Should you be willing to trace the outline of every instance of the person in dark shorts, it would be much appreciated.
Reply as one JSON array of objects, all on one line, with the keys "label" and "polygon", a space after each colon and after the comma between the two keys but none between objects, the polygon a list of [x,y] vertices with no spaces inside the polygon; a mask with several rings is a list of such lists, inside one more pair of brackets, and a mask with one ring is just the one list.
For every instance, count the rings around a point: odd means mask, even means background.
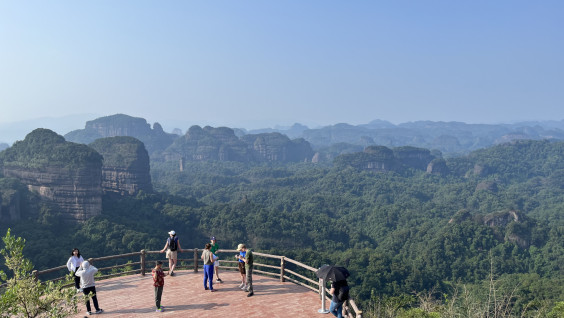
[{"label": "person in dark shorts", "polygon": [[239,286],[240,289],[244,290],[246,285],[246,275],[244,258],[246,254],[246,252],[240,250],[243,244],[239,244],[237,249],[240,253],[235,255],[235,258],[239,259],[238,260],[238,269],[241,276],[241,283]]},{"label": "person in dark shorts", "polygon": [[238,249],[236,250],[246,252],[245,257],[240,257],[237,259],[244,260],[245,264],[246,280],[246,285],[244,289],[244,291],[248,292],[247,297],[250,297],[254,295],[254,292],[252,282],[252,276],[254,260],[254,256],[251,250],[247,248],[245,244],[239,244]]}]

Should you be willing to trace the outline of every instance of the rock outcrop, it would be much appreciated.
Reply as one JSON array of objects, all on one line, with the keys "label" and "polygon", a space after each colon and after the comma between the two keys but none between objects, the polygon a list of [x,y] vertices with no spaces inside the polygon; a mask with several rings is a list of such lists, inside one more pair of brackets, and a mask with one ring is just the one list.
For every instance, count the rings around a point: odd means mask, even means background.
[{"label": "rock outcrop", "polygon": [[0,190],[0,221],[16,221],[21,219],[21,199],[20,192],[14,189],[4,189],[4,188]]},{"label": "rock outcrop", "polygon": [[102,157],[95,151],[87,146],[64,141],[63,137],[47,129],[37,129],[26,136],[25,140],[16,142],[13,146],[0,153],[0,158],[4,176],[18,179],[23,184],[31,191],[37,193],[42,200],[53,205],[65,221],[82,221],[101,213],[102,205],[101,171],[102,163]]},{"label": "rock outcrop", "polygon": [[449,170],[445,160],[441,158],[436,158],[438,159],[433,159],[427,166],[427,170],[426,168],[427,173],[432,174],[443,175],[447,175],[449,172]]},{"label": "rock outcrop", "polygon": [[152,192],[152,186],[150,174],[150,162],[148,153],[142,142],[132,137],[111,137],[99,139],[89,145],[103,156],[102,175],[102,188],[104,192],[111,192],[115,193],[133,195],[142,190],[146,192]]},{"label": "rock outcrop", "polygon": [[80,143],[89,144],[100,138],[120,136],[128,136],[137,138],[144,143],[147,150],[150,154],[161,152],[170,145],[178,136],[174,134],[167,134],[159,123],[154,123],[152,129],[145,119],[133,117],[122,114],[117,114],[111,116],[103,117],[87,122],[84,129],[72,131],[64,136],[69,141]]},{"label": "rock outcrop", "polygon": [[334,161],[335,165],[340,166],[348,165],[360,169],[379,172],[388,171],[398,171],[411,168],[425,171],[430,163],[437,158],[428,151],[430,150],[412,147],[402,147],[391,149],[384,146],[369,146],[362,152],[357,153],[340,155]]},{"label": "rock outcrop", "polygon": [[278,133],[264,133],[260,134],[251,134],[240,137],[254,152],[255,157],[259,161],[298,162],[310,162],[314,154],[309,143],[302,138],[291,140],[285,135]]},{"label": "rock outcrop", "polygon": [[272,161],[287,162],[310,161],[314,153],[309,144],[302,139],[290,140],[287,136],[277,133],[250,134],[237,137],[233,129],[225,127],[214,128],[209,126],[202,128],[198,126],[191,126],[186,134],[173,142],[163,153],[165,160],[170,161],[186,160],[191,161],[228,161],[249,162]]}]

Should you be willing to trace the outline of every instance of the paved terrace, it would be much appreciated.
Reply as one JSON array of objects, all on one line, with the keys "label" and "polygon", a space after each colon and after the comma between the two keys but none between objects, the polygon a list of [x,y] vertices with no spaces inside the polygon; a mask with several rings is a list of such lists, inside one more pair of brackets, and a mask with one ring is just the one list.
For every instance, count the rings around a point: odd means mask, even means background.
[{"label": "paved terrace", "polygon": [[[246,293],[238,288],[240,281],[240,273],[233,271],[219,271],[223,283],[214,282],[214,288],[217,292],[212,293],[203,289],[203,272],[196,273],[190,270],[176,272],[174,277],[166,276],[162,300],[162,305],[166,311],[161,313],[155,312],[154,294],[150,272],[147,276],[133,275],[120,277],[97,281],[96,286],[100,307],[104,310],[103,317],[218,317],[267,317],[271,318],[282,317],[334,317],[330,314],[326,315],[317,312],[321,307],[320,295],[311,290],[290,282],[281,283],[279,279],[253,274],[254,296],[248,298]],[[81,303],[79,314],[75,317],[84,317],[86,313],[85,305]],[[327,300],[327,310],[330,305]]]}]

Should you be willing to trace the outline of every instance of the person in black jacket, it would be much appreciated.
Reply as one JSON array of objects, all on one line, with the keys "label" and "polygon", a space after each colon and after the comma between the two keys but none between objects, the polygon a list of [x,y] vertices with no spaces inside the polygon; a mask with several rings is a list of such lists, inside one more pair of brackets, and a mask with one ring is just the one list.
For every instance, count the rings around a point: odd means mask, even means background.
[{"label": "person in black jacket", "polygon": [[348,285],[345,279],[341,281],[333,282],[331,284],[330,294],[332,295],[332,298],[329,311],[335,316],[339,318],[343,317],[342,313],[342,309],[344,301],[348,298]]}]

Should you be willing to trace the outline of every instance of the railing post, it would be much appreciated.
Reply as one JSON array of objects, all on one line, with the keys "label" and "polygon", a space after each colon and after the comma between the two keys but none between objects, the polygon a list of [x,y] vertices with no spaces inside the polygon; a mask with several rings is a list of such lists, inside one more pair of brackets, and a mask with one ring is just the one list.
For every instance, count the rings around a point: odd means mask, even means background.
[{"label": "railing post", "polygon": [[282,256],[281,261],[280,268],[281,266],[280,275],[280,282],[285,282],[284,276],[285,274],[285,258],[286,257]]},{"label": "railing post", "polygon": [[144,248],[143,250],[141,250],[140,258],[141,274],[143,276],[145,276],[146,267],[145,264],[145,258],[146,252]]},{"label": "railing post", "polygon": [[196,247],[194,250],[194,272],[198,272],[198,250]]},{"label": "railing post", "polygon": [[323,279],[319,279],[320,290],[321,302],[321,309],[318,310],[318,313],[326,314],[330,312],[326,308],[326,303],[325,286],[325,282]]}]

